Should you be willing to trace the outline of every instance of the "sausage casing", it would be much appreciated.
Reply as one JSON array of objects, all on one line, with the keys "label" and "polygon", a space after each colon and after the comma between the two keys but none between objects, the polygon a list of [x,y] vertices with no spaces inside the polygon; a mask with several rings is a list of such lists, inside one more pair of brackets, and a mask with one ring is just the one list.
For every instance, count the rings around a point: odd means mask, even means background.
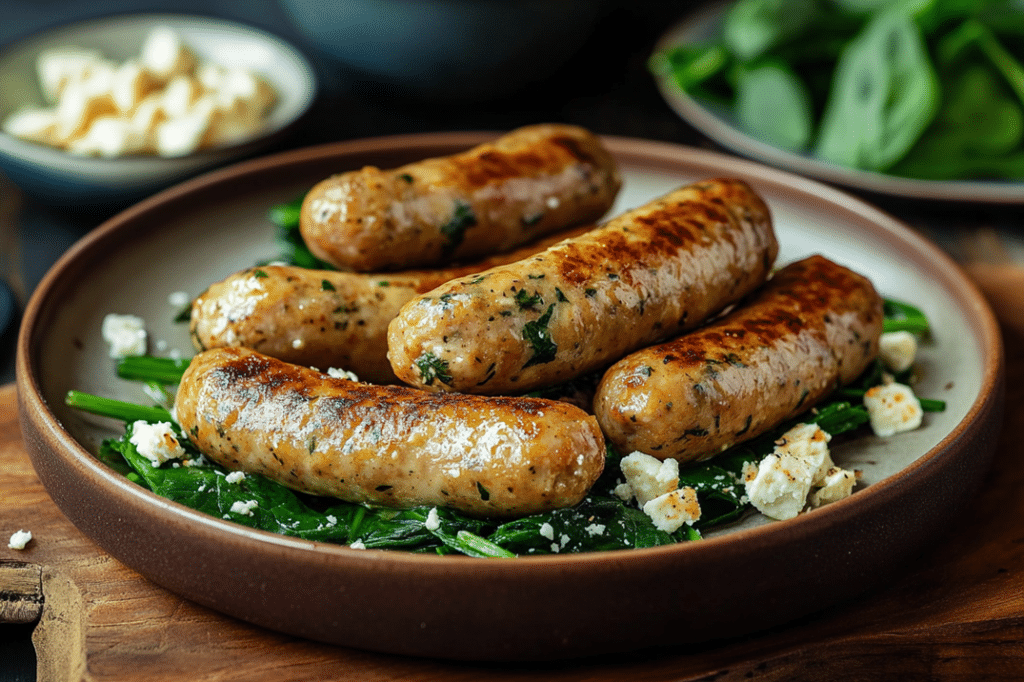
[{"label": "sausage casing", "polygon": [[594,417],[567,403],[531,398],[485,398],[478,396],[429,393],[399,386],[377,386],[335,378],[241,348],[222,348],[196,354],[184,375],[175,400],[175,416],[187,435],[206,456],[228,468],[263,474],[295,490],[359,503],[404,508],[426,505],[446,506],[480,517],[514,517],[572,505],[581,500],[604,468],[604,440]]},{"label": "sausage casing", "polygon": [[388,328],[388,354],[395,373],[402,381],[428,389],[487,394],[517,393],[563,381],[609,365],[627,353],[696,326],[711,315],[742,298],[766,280],[779,249],[767,205],[744,181],[729,179],[703,181],[676,190],[644,206],[625,213],[579,237],[562,242],[531,258],[451,281],[407,303]]},{"label": "sausage casing", "polygon": [[246,347],[285,361],[326,370],[333,367],[353,372],[362,380],[375,383],[393,383],[396,379],[387,358],[387,326],[409,300],[453,278],[479,272],[499,264],[513,262],[538,252],[559,241],[588,231],[593,225],[584,225],[561,231],[525,246],[472,263],[439,269],[390,273],[357,273],[274,265],[248,268],[215,283],[193,301],[190,320],[190,335],[197,350],[221,347]]},{"label": "sausage casing", "polygon": [[612,206],[621,184],[616,164],[597,137],[582,127],[543,123],[517,129],[500,138],[457,155],[422,160],[389,171],[370,166],[329,177],[313,187],[303,201],[299,230],[314,255],[341,269],[367,272],[434,265],[450,260],[462,260],[507,250],[568,226],[596,221]]},{"label": "sausage casing", "polygon": [[813,256],[781,268],[757,294],[722,319],[674,340],[633,353],[612,366],[604,375],[595,394],[594,411],[608,439],[623,452],[639,451],[661,458],[694,461],[710,457],[728,447],[764,433],[809,408],[839,386],[859,377],[876,355],[883,322],[883,302],[868,279],[821,256]]}]

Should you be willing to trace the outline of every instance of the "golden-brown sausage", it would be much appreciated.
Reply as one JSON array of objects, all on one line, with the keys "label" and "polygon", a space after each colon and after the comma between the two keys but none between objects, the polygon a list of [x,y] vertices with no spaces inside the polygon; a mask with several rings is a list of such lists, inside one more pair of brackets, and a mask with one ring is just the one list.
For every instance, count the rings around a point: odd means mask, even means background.
[{"label": "golden-brown sausage", "polygon": [[212,285],[192,302],[190,332],[197,350],[221,347],[246,347],[285,361],[326,370],[333,367],[354,372],[361,380],[377,383],[391,383],[396,381],[387,357],[387,326],[409,300],[451,279],[485,270],[496,265],[520,260],[564,239],[582,234],[594,226],[584,225],[564,230],[527,245],[473,263],[438,269],[389,273],[355,273],[272,265],[249,268]]},{"label": "golden-brown sausage", "polygon": [[815,404],[839,386],[859,376],[876,355],[883,322],[882,300],[868,279],[822,257],[813,256],[781,268],[755,296],[717,322],[673,340],[629,355],[614,365],[603,376],[594,399],[594,411],[608,439],[624,453],[639,451],[661,458],[695,461],[713,456],[725,448],[764,433]]},{"label": "golden-brown sausage", "polygon": [[293,489],[354,502],[403,508],[425,505],[445,506],[483,517],[515,517],[573,505],[581,500],[604,468],[605,452],[603,436],[593,416],[570,404],[536,398],[485,398],[478,396],[427,393],[406,387],[372,385],[340,379],[239,348],[209,350],[195,356],[182,379],[174,405],[177,422],[204,455],[228,468],[263,474]]},{"label": "golden-brown sausage", "polygon": [[301,211],[300,232],[314,255],[341,269],[367,272],[435,265],[452,259],[463,260],[507,250],[568,226],[596,221],[611,207],[621,184],[615,161],[594,134],[574,125],[543,124],[520,128],[494,141],[453,156],[422,160],[389,171],[370,166],[336,175],[319,182],[306,196]]},{"label": "golden-brown sausage", "polygon": [[475,275],[456,279],[408,302],[388,328],[389,359],[397,376],[405,382],[428,389],[487,394],[517,393],[558,382],[604,367],[632,351],[701,324],[703,320],[742,298],[766,280],[778,251],[768,207],[745,182],[721,178],[697,183],[674,191],[577,238],[564,241],[538,255]]}]

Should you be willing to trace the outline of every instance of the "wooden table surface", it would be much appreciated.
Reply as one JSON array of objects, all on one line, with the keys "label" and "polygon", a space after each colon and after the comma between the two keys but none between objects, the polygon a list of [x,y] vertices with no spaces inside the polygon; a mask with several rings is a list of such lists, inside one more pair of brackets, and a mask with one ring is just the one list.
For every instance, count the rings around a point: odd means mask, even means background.
[{"label": "wooden table surface", "polygon": [[[977,276],[1002,318],[1007,356],[1007,386],[1005,422],[992,469],[981,493],[959,523],[892,582],[848,602],[784,627],[739,640],[544,665],[482,665],[396,657],[307,642],[239,622],[166,592],[104,553],[61,515],[39,482],[24,449],[16,416],[16,390],[11,383],[0,388],[0,536],[0,623],[39,621],[33,636],[40,680],[142,681],[179,680],[447,680],[686,680],[903,679],[1024,680],[1024,455],[1024,442],[1018,430],[1024,422],[1024,318],[1020,304],[1024,287],[1020,269],[979,266]],[[21,527],[32,530],[33,540],[23,552],[6,548],[6,538]]]}]

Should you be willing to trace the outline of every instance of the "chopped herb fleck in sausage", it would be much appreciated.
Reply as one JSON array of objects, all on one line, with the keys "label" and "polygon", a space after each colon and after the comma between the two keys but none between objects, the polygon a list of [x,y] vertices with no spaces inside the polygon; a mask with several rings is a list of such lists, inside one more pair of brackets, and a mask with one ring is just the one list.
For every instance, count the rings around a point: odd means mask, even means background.
[{"label": "chopped herb fleck in sausage", "polygon": [[452,216],[449,221],[440,227],[440,231],[446,238],[445,251],[453,251],[462,243],[466,230],[477,224],[477,219],[470,204],[462,200],[455,200]]},{"label": "chopped herb fleck in sausage", "polygon": [[253,271],[253,276],[257,278],[267,278],[268,274],[263,270],[261,269],[257,269]]},{"label": "chopped herb fleck in sausage", "polygon": [[521,309],[534,309],[543,304],[543,300],[538,291],[531,295],[527,293],[525,289],[521,289],[516,293],[515,298],[516,302]]},{"label": "chopped herb fleck in sausage", "polygon": [[523,336],[530,344],[533,351],[533,355],[524,366],[524,368],[549,362],[555,359],[557,351],[557,346],[552,340],[550,331],[547,327],[553,312],[554,304],[551,304],[543,315],[536,320],[526,323],[523,328]]},{"label": "chopped herb fleck in sausage", "polygon": [[331,282],[324,278],[321,282],[321,290],[326,291],[336,291],[335,286]]},{"label": "chopped herb fleck in sausage", "polygon": [[447,362],[438,358],[431,353],[427,352],[422,354],[414,363],[418,369],[424,384],[428,386],[433,384],[436,379],[442,383],[451,385],[452,377]]}]

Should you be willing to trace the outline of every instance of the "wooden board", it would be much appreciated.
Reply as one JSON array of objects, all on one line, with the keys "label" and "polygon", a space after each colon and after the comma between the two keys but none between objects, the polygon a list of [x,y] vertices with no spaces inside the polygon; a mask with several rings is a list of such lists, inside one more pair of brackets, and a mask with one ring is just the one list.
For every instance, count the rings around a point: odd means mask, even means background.
[{"label": "wooden board", "polygon": [[[1024,441],[1019,432],[1024,422],[1024,337],[1019,288],[1002,288],[1009,301],[994,301],[1003,312],[1008,372],[1005,422],[995,461],[981,495],[948,534],[893,583],[788,626],[740,640],[547,665],[479,665],[386,656],[303,641],[242,623],[191,603],[156,586],[107,555],[73,527],[55,507],[35,475],[22,444],[16,417],[16,394],[12,384],[0,389],[0,622],[38,622],[33,638],[37,653],[39,681],[231,680],[287,682],[293,680],[536,680],[666,680],[921,679],[1020,680],[1024,675]],[[7,538],[20,528],[31,530],[34,539],[24,551],[7,549]]]}]

